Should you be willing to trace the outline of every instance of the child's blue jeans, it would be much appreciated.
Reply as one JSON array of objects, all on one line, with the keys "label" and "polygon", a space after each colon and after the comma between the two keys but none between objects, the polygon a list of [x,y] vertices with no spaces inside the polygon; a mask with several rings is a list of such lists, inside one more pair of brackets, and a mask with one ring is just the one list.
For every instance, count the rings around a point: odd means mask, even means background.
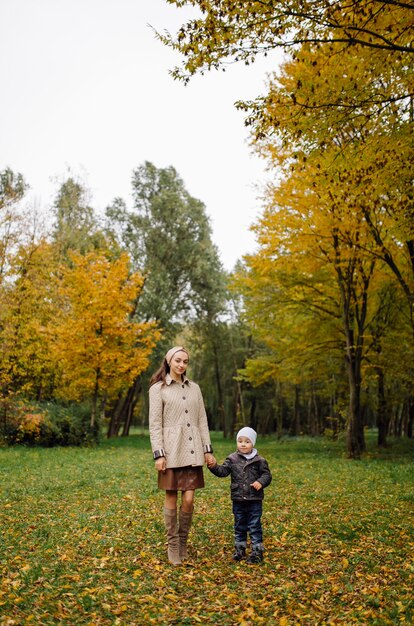
[{"label": "child's blue jeans", "polygon": [[234,523],[235,545],[247,547],[247,534],[249,534],[252,547],[255,546],[262,546],[262,542],[263,538],[261,521],[262,511],[262,500],[250,500],[241,501],[233,500],[232,505],[234,517]]}]

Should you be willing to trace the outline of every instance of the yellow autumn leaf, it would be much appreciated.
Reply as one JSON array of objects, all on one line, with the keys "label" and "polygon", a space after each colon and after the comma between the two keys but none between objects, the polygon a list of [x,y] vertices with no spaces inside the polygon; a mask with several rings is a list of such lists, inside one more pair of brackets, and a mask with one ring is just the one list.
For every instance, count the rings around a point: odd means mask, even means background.
[{"label": "yellow autumn leaf", "polygon": [[128,609],[127,605],[125,604],[122,605],[112,610],[112,612],[114,615],[118,615],[127,611]]},{"label": "yellow autumn leaf", "polygon": [[165,593],[165,597],[173,601],[178,601],[179,599],[179,597],[175,594],[171,593],[167,593],[166,595]]}]

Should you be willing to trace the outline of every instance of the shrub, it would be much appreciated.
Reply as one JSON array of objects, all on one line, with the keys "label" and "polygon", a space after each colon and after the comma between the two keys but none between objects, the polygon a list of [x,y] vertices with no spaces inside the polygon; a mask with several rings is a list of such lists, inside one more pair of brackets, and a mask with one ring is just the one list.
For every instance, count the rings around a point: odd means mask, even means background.
[{"label": "shrub", "polygon": [[92,428],[90,425],[90,410],[87,405],[79,404],[64,406],[49,402],[46,406],[48,413],[53,422],[59,428],[60,438],[58,444],[63,446],[72,445],[84,445],[93,444],[98,442],[100,433],[99,424],[97,424]]},{"label": "shrub", "polygon": [[90,445],[97,442],[99,438],[99,425],[93,428],[90,427],[90,421],[89,412],[85,406],[79,405],[63,406],[52,403],[40,404],[14,401],[7,404],[7,412],[3,405],[0,421],[0,441],[7,445],[23,444],[22,445],[51,447],[56,445],[63,446],[71,446]]}]

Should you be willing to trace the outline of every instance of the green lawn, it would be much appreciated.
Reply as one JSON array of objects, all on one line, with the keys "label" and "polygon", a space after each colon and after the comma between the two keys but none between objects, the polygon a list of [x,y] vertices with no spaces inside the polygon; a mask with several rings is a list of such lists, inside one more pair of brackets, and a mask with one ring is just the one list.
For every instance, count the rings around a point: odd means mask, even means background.
[{"label": "green lawn", "polygon": [[[74,625],[206,624],[223,625],[404,624],[414,624],[414,442],[395,442],[390,449],[379,453],[370,443],[370,451],[362,461],[346,460],[343,444],[325,441],[259,439],[257,448],[269,461],[274,480],[266,492],[263,522],[266,551],[263,566],[232,563],[232,522],[228,479],[217,479],[205,470],[206,488],[197,492],[195,520],[190,536],[191,562],[175,569],[166,560],[162,514],[163,496],[157,489],[148,436],[143,434],[116,441],[106,441],[96,448],[26,449],[0,449],[0,557],[1,563],[0,626],[61,624]],[[212,438],[216,456],[220,462],[236,446],[217,435]]]}]

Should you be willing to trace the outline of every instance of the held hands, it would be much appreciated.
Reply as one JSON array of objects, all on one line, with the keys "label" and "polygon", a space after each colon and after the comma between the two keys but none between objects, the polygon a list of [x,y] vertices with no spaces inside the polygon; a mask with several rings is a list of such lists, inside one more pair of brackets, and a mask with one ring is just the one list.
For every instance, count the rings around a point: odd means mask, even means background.
[{"label": "held hands", "polygon": [[166,461],[165,457],[160,457],[156,459],[155,464],[155,469],[158,471],[166,472]]},{"label": "held hands", "polygon": [[[165,472],[166,468],[166,461],[165,457],[161,457],[155,460],[155,468],[158,472],[159,471]],[[217,462],[214,456],[210,453],[206,453],[205,456],[205,461],[208,467],[214,467],[217,463]]]},{"label": "held hands", "polygon": [[254,481],[250,486],[254,488],[255,490],[260,491],[258,490],[262,489],[262,484],[258,481]]},{"label": "held hands", "polygon": [[214,456],[210,453],[205,453],[205,461],[207,465],[208,468],[213,467],[217,464],[217,462]]}]

